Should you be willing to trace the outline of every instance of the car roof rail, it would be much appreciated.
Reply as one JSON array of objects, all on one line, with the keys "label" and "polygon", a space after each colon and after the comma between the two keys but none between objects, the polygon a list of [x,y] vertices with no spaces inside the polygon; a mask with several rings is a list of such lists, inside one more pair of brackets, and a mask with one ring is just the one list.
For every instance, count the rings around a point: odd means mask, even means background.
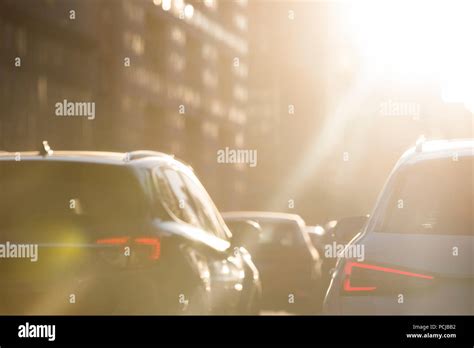
[{"label": "car roof rail", "polygon": [[134,151],[125,153],[124,161],[129,161],[136,160],[149,157],[159,157],[166,158],[175,159],[191,169],[193,171],[194,171],[193,167],[188,163],[181,159],[177,158],[172,154],[168,154],[161,152],[149,150],[138,150]]},{"label": "car roof rail", "polygon": [[185,161],[180,158],[174,157],[175,159],[183,164],[193,171],[194,171],[194,169],[191,164]]},{"label": "car roof rail", "polygon": [[134,151],[128,152],[125,154],[125,158],[130,161],[132,160],[136,160],[149,157],[157,157],[174,158],[174,155],[167,154],[162,152],[147,150],[138,150]]},{"label": "car roof rail", "polygon": [[421,135],[417,140],[415,146],[415,151],[419,153],[422,152],[423,148],[423,145],[426,141],[426,139],[424,135]]}]

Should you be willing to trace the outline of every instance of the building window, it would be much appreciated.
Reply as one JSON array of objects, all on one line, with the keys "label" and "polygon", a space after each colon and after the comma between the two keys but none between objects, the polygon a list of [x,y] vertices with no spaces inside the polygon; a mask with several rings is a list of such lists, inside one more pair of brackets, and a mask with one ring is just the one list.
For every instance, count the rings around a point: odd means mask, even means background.
[{"label": "building window", "polygon": [[217,9],[217,1],[215,0],[204,0],[204,4],[206,7],[207,8],[212,9],[210,10],[216,11]]},{"label": "building window", "polygon": [[237,133],[235,136],[235,146],[239,147],[243,147],[244,145],[244,134],[242,133]]},{"label": "building window", "polygon": [[233,18],[234,23],[239,30],[243,31],[247,31],[248,28],[248,24],[247,19],[244,15],[239,14],[235,14]]},{"label": "building window", "polygon": [[25,30],[22,28],[20,28],[16,30],[15,37],[15,42],[17,50],[19,55],[22,56],[26,55],[27,51],[27,38]]},{"label": "building window", "polygon": [[39,104],[42,106],[46,105],[47,101],[48,91],[48,87],[47,78],[43,76],[42,76],[38,78],[37,83],[37,93]]},{"label": "building window", "polygon": [[203,134],[210,138],[217,139],[217,138],[219,134],[219,128],[217,124],[212,122],[206,121],[202,123],[202,130]]},{"label": "building window", "polygon": [[131,1],[129,0],[123,0],[123,7],[124,11],[130,20],[137,23],[143,23],[145,15],[144,8],[138,6]]},{"label": "building window", "polygon": [[180,46],[184,46],[186,43],[186,35],[184,31],[180,28],[176,26],[175,25],[172,29],[171,27],[171,33],[170,35],[173,42]]},{"label": "building window", "polygon": [[213,88],[217,87],[218,83],[218,75],[214,72],[208,69],[204,69],[202,72],[202,79],[203,83],[206,87]]},{"label": "building window", "polygon": [[177,72],[181,72],[184,70],[186,63],[186,59],[181,55],[175,52],[172,52],[169,57],[169,62],[172,69]]},{"label": "building window", "polygon": [[124,43],[125,47],[129,49],[135,54],[140,57],[144,52],[145,46],[144,39],[140,35],[133,33],[127,31],[127,32],[124,33]]},{"label": "building window", "polygon": [[247,101],[248,97],[248,93],[247,89],[242,86],[238,85],[234,85],[233,91],[233,95],[236,100],[240,101],[245,103]]},{"label": "building window", "polygon": [[242,7],[247,7],[248,4],[248,0],[235,0],[236,3]]},{"label": "building window", "polygon": [[216,99],[215,99],[213,100],[212,100],[210,105],[211,113],[216,116],[219,117],[223,116],[224,112],[224,108],[220,101]]},{"label": "building window", "polygon": [[229,110],[229,119],[237,124],[245,124],[247,119],[246,114],[244,111],[234,106],[232,106]]},{"label": "building window", "polygon": [[239,66],[234,68],[233,70],[235,74],[239,77],[244,79],[248,77],[248,69],[247,65],[241,62],[240,62]]},{"label": "building window", "polygon": [[202,47],[202,57],[206,60],[210,61],[211,62],[215,62],[218,58],[218,53],[216,48],[215,47],[215,46],[205,43],[204,43]]}]

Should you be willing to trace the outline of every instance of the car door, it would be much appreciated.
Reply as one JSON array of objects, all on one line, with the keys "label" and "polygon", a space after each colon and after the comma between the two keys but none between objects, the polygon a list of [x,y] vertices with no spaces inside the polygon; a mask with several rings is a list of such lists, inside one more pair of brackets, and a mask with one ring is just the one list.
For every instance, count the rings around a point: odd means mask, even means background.
[{"label": "car door", "polygon": [[[233,311],[237,308],[242,291],[245,276],[243,259],[239,249],[237,247],[235,250],[229,249],[227,251],[212,253],[209,258],[209,265],[211,272],[211,284],[215,307],[219,312],[223,312]],[[188,173],[181,171],[181,175],[188,191],[189,196],[192,198],[202,228],[216,237],[222,240],[230,243],[229,238],[230,235],[216,207],[202,185],[192,173]]]}]

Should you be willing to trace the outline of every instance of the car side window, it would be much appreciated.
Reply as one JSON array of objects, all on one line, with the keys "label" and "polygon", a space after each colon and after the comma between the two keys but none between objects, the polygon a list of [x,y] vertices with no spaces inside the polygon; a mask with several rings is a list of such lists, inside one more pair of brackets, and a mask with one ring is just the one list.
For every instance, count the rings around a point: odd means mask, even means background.
[{"label": "car side window", "polygon": [[194,179],[183,173],[181,173],[187,188],[195,203],[198,216],[203,227],[203,228],[212,233],[219,238],[224,239],[224,240],[228,239],[223,227],[220,222],[218,216],[218,212],[214,205],[209,196],[202,186]]},{"label": "car side window", "polygon": [[198,217],[195,210],[194,203],[189,195],[182,179],[176,170],[169,168],[155,171],[155,177],[162,200],[163,204],[168,211],[177,218],[182,221],[196,227],[201,227]]}]

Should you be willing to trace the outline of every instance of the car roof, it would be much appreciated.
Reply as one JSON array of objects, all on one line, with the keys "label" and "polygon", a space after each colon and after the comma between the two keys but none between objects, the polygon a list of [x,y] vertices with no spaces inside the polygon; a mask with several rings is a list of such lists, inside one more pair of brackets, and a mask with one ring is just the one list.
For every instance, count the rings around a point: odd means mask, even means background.
[{"label": "car roof", "polygon": [[276,212],[258,211],[230,211],[221,213],[222,217],[227,220],[252,219],[278,220],[290,220],[295,221],[300,223],[304,223],[304,221],[300,216],[296,214]]},{"label": "car roof", "polygon": [[164,153],[149,151],[134,151],[126,153],[116,152],[94,151],[55,151],[49,155],[44,155],[37,151],[12,152],[0,151],[0,161],[14,161],[17,155],[21,154],[21,161],[53,161],[68,162],[91,163],[126,166],[151,168],[160,163],[165,163],[177,165],[183,169],[187,167],[189,171],[191,168],[172,156]]},{"label": "car roof", "polygon": [[398,163],[397,167],[402,165],[414,163],[425,160],[443,158],[449,158],[456,154],[460,157],[469,156],[474,156],[474,139],[452,139],[450,140],[432,140],[424,141],[406,151],[401,157]]}]

